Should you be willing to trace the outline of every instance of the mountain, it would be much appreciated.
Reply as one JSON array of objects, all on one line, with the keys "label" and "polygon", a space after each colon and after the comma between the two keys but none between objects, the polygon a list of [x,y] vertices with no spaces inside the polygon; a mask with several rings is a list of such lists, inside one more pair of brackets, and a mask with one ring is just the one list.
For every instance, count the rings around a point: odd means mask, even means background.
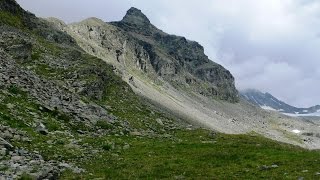
[{"label": "mountain", "polygon": [[245,90],[240,92],[241,96],[253,104],[258,106],[264,109],[269,110],[280,111],[278,112],[284,113],[300,115],[310,115],[320,112],[320,105],[313,106],[308,108],[299,108],[289,105],[286,103],[276,98],[269,93],[263,93],[259,90],[249,89],[250,90]]},{"label": "mountain", "polygon": [[[59,20],[52,18],[47,19],[54,26],[67,33],[74,38],[79,46],[88,53],[101,59],[114,66],[119,76],[130,85],[134,92],[143,96],[167,111],[196,123],[211,127],[223,132],[243,131],[245,129],[233,128],[235,125],[221,119],[230,119],[231,117],[220,116],[215,113],[212,103],[225,102],[236,104],[239,102],[239,96],[234,84],[234,79],[231,73],[222,66],[211,61],[204,53],[203,47],[196,42],[188,40],[183,37],[168,34],[156,28],[142,12],[135,8],[131,8],[121,21],[108,23],[96,18],[90,18],[77,23],[65,24]],[[215,107],[216,111],[221,111],[229,109],[226,104],[222,107]]]},{"label": "mountain", "polygon": [[165,33],[153,26],[145,15],[141,13],[141,11],[135,8],[131,8],[120,22],[112,22],[112,24],[127,32],[138,41],[145,51],[149,54],[150,62],[156,74],[175,85],[176,86],[183,86],[188,85],[187,87],[203,95],[216,97],[220,99],[232,102],[238,102],[238,93],[234,84],[234,78],[229,71],[220,65],[208,59],[208,58],[204,53],[204,48],[196,42],[188,40],[186,38],[173,35],[169,35]]},{"label": "mountain", "polygon": [[[319,155],[317,151],[306,150],[301,148],[320,149],[320,140],[317,126],[308,121],[284,116],[258,108],[238,97],[238,93],[234,86],[234,79],[230,72],[221,66],[209,60],[199,44],[182,37],[167,34],[156,28],[140,10],[132,7],[121,21],[108,23],[96,18],[90,18],[78,23],[68,24],[55,18],[41,19],[23,9],[13,0],[0,0],[0,179],[149,179],[174,179],[187,178],[204,179],[209,177],[232,179],[242,177],[252,179],[257,174],[267,178],[271,171],[263,171],[274,167],[274,163],[279,163],[281,168],[274,168],[271,178],[281,179],[283,168],[296,173],[288,174],[288,178],[301,177],[298,168],[309,169],[311,173],[303,173],[303,177],[310,178],[317,172],[311,171],[318,164],[313,159]],[[283,163],[290,159],[300,163]]]},{"label": "mountain", "polygon": [[[278,131],[291,131],[293,127],[298,126],[297,129],[308,127],[305,123],[262,110],[239,98],[239,95],[234,85],[235,81],[231,73],[226,69],[220,65],[210,60],[204,53],[203,47],[198,43],[176,35],[170,35],[155,27],[143,12],[136,8],[130,8],[122,20],[117,22],[105,22],[96,18],[89,18],[82,21],[70,24],[66,24],[61,21],[54,18],[45,19],[53,26],[65,32],[75,39],[76,42],[85,52],[101,59],[114,67],[115,71],[132,89],[137,95],[141,96],[157,107],[188,122],[219,131],[225,133],[246,133],[254,131],[265,136],[289,143],[295,143],[291,139],[284,135],[279,135]],[[277,120],[278,126],[274,126],[273,120]],[[313,128],[308,131],[315,131]]]},{"label": "mountain", "polygon": [[[238,93],[234,85],[234,79],[230,72],[223,67],[209,60],[205,54],[203,47],[196,42],[187,40],[186,38],[173,35],[169,35],[156,28],[142,12],[135,8],[131,8],[127,13],[122,20],[118,22],[106,23],[94,18],[88,19],[82,22],[71,24],[68,33],[73,36],[83,48],[93,55],[97,55],[102,58],[103,57],[116,66],[126,63],[125,71],[139,71],[150,76],[152,81],[164,81],[178,89],[187,89],[195,93],[232,102],[238,102]],[[108,57],[113,53],[114,57]],[[115,58],[116,62],[110,60]],[[127,67],[129,63],[131,67]]]},{"label": "mountain", "polygon": [[[297,119],[292,119],[273,113],[261,110],[244,100],[240,99],[237,91],[234,85],[234,79],[231,73],[220,65],[210,60],[204,53],[203,47],[196,42],[187,39],[183,37],[168,34],[154,26],[143,12],[136,8],[130,8],[122,20],[117,22],[105,22],[96,18],[91,18],[78,22],[70,24],[65,24],[59,20],[52,18],[46,19],[54,26],[67,33],[74,38],[79,46],[86,52],[103,60],[108,63],[113,65],[117,74],[126,82],[127,82],[135,93],[147,99],[153,104],[169,113],[195,124],[226,133],[245,133],[254,131],[265,136],[289,143],[295,143],[291,139],[284,135],[279,135],[278,131],[292,131],[292,127],[298,127],[296,129],[307,128],[306,124]],[[275,127],[274,122],[275,119],[279,124]],[[306,131],[316,131],[312,125],[312,129]],[[318,142],[317,139],[311,142]]]}]

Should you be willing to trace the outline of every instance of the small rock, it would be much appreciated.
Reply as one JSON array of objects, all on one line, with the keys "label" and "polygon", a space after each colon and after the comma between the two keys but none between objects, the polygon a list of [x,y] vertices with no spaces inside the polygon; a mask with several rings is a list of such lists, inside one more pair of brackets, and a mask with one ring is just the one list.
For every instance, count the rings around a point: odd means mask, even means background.
[{"label": "small rock", "polygon": [[0,145],[3,145],[6,149],[13,150],[14,148],[14,146],[13,146],[5,140],[4,139],[0,137]]},{"label": "small rock", "polygon": [[34,158],[39,160],[43,160],[43,157],[39,154],[34,154],[33,156]]},{"label": "small rock", "polygon": [[192,129],[192,125],[190,124],[186,127],[186,131],[187,130],[191,131]]},{"label": "small rock", "polygon": [[85,170],[81,168],[76,167],[72,169],[73,173],[79,174],[85,172]]},{"label": "small rock", "polygon": [[114,153],[110,155],[114,157],[119,157],[119,155],[115,153]]},{"label": "small rock", "polygon": [[21,137],[19,136],[21,135],[17,135],[17,134],[13,136],[13,139],[19,141]]},{"label": "small rock", "polygon": [[40,122],[36,129],[40,134],[47,135],[48,133],[48,131],[45,126],[41,123]]},{"label": "small rock", "polygon": [[161,119],[157,118],[156,121],[159,125],[164,126],[164,125]]},{"label": "small rock", "polygon": [[270,168],[266,165],[262,165],[261,167],[260,165],[260,170],[268,170]]},{"label": "small rock", "polygon": [[141,132],[135,131],[134,132],[130,132],[130,135],[135,136],[141,136],[143,134]]},{"label": "small rock", "polygon": [[93,154],[95,154],[99,153],[99,150],[91,150],[92,155]]},{"label": "small rock", "polygon": [[9,103],[7,105],[8,110],[9,109],[13,109],[15,106],[13,104]]},{"label": "small rock", "polygon": [[13,137],[12,133],[11,133],[7,130],[2,134],[3,138],[7,139],[11,139]]},{"label": "small rock", "polygon": [[21,141],[26,142],[31,142],[31,140],[27,137],[23,137],[22,136]]},{"label": "small rock", "polygon": [[213,138],[217,136],[217,132],[213,131],[212,130],[209,134],[210,137]]},{"label": "small rock", "polygon": [[229,120],[233,123],[237,122],[237,119],[233,118],[232,118]]},{"label": "small rock", "polygon": [[41,162],[34,160],[32,160],[28,163],[32,166],[39,165],[40,163]]},{"label": "small rock", "polygon": [[28,153],[27,151],[23,149],[19,149],[18,152],[19,155],[22,156],[23,156]]},{"label": "small rock", "polygon": [[304,170],[301,172],[305,173],[309,171],[308,170]]},{"label": "small rock", "polygon": [[7,175],[7,176],[12,174],[13,173],[9,170],[7,170],[7,172],[6,170],[4,174]]},{"label": "small rock", "polygon": [[125,144],[123,147],[124,151],[125,150],[130,148],[130,145],[129,144]]},{"label": "small rock", "polygon": [[[19,165],[17,174],[19,174],[21,175],[22,173],[22,172],[26,172],[26,171],[28,168],[28,166],[26,165],[22,166],[20,166]],[[21,174],[20,174],[20,173],[21,173]]]},{"label": "small rock", "polygon": [[23,160],[25,158],[22,156],[12,156],[11,158],[12,162],[13,160],[14,162]]},{"label": "small rock", "polygon": [[174,176],[174,179],[185,179],[185,176],[181,175],[177,175],[179,176]]},{"label": "small rock", "polygon": [[65,148],[70,149],[78,149],[81,147],[79,145],[71,143],[64,145]]},{"label": "small rock", "polygon": [[271,165],[271,168],[278,168],[279,166],[275,164]]},{"label": "small rock", "polygon": [[85,134],[85,132],[81,130],[77,130],[78,133],[81,134]]},{"label": "small rock", "polygon": [[6,148],[2,148],[0,151],[0,155],[3,156],[5,156],[7,151],[7,149]]},{"label": "small rock", "polygon": [[62,169],[69,168],[67,169],[71,168],[71,165],[70,165],[66,163],[60,163],[59,166],[60,169]]}]

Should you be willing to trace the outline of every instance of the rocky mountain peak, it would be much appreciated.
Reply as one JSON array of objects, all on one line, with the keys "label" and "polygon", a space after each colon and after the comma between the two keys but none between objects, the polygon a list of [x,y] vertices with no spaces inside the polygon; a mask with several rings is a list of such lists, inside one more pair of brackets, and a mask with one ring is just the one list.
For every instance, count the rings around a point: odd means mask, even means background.
[{"label": "rocky mountain peak", "polygon": [[[231,73],[226,69],[220,65],[212,61],[205,55],[203,47],[198,43],[179,36],[167,34],[150,23],[149,19],[138,9],[134,8],[130,8],[121,22],[111,22],[110,24],[122,30],[129,38],[137,44],[134,47],[136,52],[138,52],[140,48],[143,52],[141,54],[145,54],[147,58],[142,58],[139,53],[136,57],[141,60],[136,64],[141,64],[142,60],[147,62],[142,63],[144,65],[148,64],[155,74],[171,84],[186,86],[195,92],[208,97],[213,97],[231,102],[238,102],[239,98],[238,93],[234,85],[234,79]],[[205,85],[210,83],[209,87]]]},{"label": "rocky mountain peak", "polygon": [[124,17],[121,22],[123,22],[131,24],[135,24],[141,26],[148,24],[150,24],[150,22],[148,18],[141,12],[142,11],[134,7],[131,7],[127,12],[125,16]]}]

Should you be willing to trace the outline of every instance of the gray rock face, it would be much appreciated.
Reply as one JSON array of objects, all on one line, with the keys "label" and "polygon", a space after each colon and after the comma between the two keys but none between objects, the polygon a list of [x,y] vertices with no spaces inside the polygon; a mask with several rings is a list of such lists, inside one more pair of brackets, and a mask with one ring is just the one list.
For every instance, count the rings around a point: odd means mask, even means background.
[{"label": "gray rock face", "polygon": [[[6,149],[13,149],[14,147],[8,142],[7,141],[0,137],[0,146],[3,146],[5,150]],[[3,152],[2,153],[3,155]]]},{"label": "gray rock face", "polygon": [[122,20],[123,22],[127,22],[129,23],[134,22],[134,24],[140,25],[144,26],[142,25],[147,25],[151,22],[149,20],[139,9],[133,7],[131,8],[127,11],[127,13]]},{"label": "gray rock face", "polygon": [[36,130],[41,134],[46,135],[48,134],[48,131],[45,126],[41,123],[39,123]]},{"label": "gray rock face", "polygon": [[159,75],[165,78],[169,81],[173,78],[175,83],[183,85],[190,82],[190,75],[192,80],[203,84],[208,83],[210,87],[198,89],[195,86],[194,89],[203,95],[210,96],[214,96],[227,101],[234,102],[238,102],[238,93],[234,85],[234,79],[230,72],[221,66],[211,61],[204,53],[203,47],[196,42],[187,40],[186,38],[167,34],[158,29],[150,23],[150,22],[142,12],[135,8],[130,8],[121,22],[113,22],[112,24],[120,28],[131,35],[133,38],[138,40],[140,44],[147,53],[153,68],[157,73]]},{"label": "gray rock face", "polygon": [[[125,73],[139,70],[145,77],[151,77],[155,82],[159,79],[164,80],[172,85],[176,88],[182,91],[189,90],[203,96],[212,97],[232,102],[238,102],[238,93],[234,84],[234,78],[230,72],[220,65],[213,62],[204,54],[204,50],[202,46],[196,42],[185,39],[187,38],[167,34],[156,28],[141,11],[135,8],[131,8],[124,17],[122,21],[117,22],[105,23],[100,20],[93,18],[77,23],[72,24],[64,29],[77,40],[78,44],[87,52],[101,58],[105,59],[114,64],[121,64],[123,73]],[[48,20],[57,25],[62,24],[56,21]]]}]

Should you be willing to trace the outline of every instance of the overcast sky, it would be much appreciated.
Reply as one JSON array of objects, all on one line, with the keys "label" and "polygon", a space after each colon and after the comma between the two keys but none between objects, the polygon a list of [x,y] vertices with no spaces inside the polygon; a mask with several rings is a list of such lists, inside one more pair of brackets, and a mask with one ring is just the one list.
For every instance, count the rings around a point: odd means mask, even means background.
[{"label": "overcast sky", "polygon": [[17,0],[23,7],[41,17],[56,17],[68,22],[76,22],[88,17],[97,17],[105,21],[121,20],[127,10],[132,6],[139,8],[146,14],[153,24],[168,33],[185,36],[189,39],[197,41],[205,47],[206,54],[214,61],[223,65],[235,76],[238,89],[255,88],[271,94],[295,106],[308,106],[320,104],[320,21],[320,1],[315,0],[197,0],[79,0]]}]

